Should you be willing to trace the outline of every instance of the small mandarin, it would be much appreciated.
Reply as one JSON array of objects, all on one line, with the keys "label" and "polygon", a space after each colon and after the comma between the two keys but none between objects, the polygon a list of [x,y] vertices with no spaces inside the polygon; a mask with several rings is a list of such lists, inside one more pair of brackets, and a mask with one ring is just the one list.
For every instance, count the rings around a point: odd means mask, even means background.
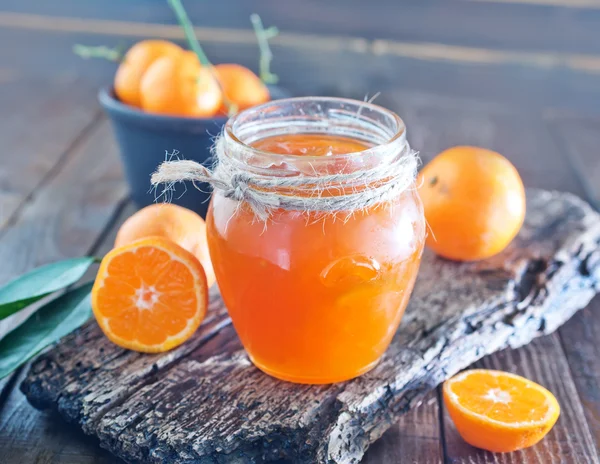
[{"label": "small mandarin", "polygon": [[218,112],[222,102],[222,94],[219,84],[210,69],[202,66],[194,53],[190,51],[185,51],[179,56],[163,56],[154,61],[143,76],[140,87],[141,99],[141,107],[148,112],[177,116],[200,117],[212,117]]},{"label": "small mandarin", "polygon": [[153,236],[167,238],[191,253],[200,261],[206,274],[208,286],[212,285],[215,281],[215,277],[208,250],[205,221],[196,213],[180,206],[168,203],[157,203],[141,209],[128,218],[121,226],[116,236],[115,247],[122,247],[140,239]]},{"label": "small mandarin", "polygon": [[204,318],[208,304],[208,289],[202,265],[192,254],[170,240],[162,237],[148,237],[111,250],[102,260],[91,294],[91,304],[96,319],[104,334],[113,342],[121,347],[137,351],[153,353],[167,351],[181,344],[191,337]]},{"label": "small mandarin", "polygon": [[[238,64],[227,63],[215,65],[214,67],[224,94],[228,100],[236,106],[238,111],[266,102],[270,100],[270,96],[268,88],[260,79],[260,78],[249,69]],[[227,114],[227,109],[223,106],[220,111]]]},{"label": "small mandarin", "polygon": [[445,382],[443,388],[444,404],[459,433],[465,441],[473,446],[493,452],[510,452],[532,446],[542,440],[555,424],[560,414],[560,407],[555,397],[548,390],[533,382],[517,375],[493,370],[476,369],[466,371]]},{"label": "small mandarin", "polygon": [[443,151],[424,167],[419,176],[419,193],[424,205],[425,217],[431,230],[426,243],[436,253],[445,258],[462,261],[481,260],[497,254],[506,248],[520,230],[525,217],[525,190],[517,170],[506,158],[495,152],[478,147],[460,146]]},{"label": "small mandarin", "polygon": [[184,49],[173,43],[162,40],[145,40],[137,43],[130,48],[123,58],[116,72],[114,82],[114,89],[117,96],[121,102],[137,107],[141,107],[140,84],[143,76],[152,63],[162,56],[176,56],[182,53]]}]

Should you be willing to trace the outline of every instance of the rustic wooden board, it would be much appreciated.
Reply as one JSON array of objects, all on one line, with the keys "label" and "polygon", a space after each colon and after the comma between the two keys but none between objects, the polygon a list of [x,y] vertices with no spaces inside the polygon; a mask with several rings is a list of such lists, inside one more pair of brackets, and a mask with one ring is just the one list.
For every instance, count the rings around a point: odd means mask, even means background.
[{"label": "rustic wooden board", "polygon": [[552,332],[592,298],[600,286],[600,216],[574,195],[533,190],[528,192],[528,216],[518,239],[500,256],[480,263],[456,264],[426,253],[414,294],[402,324],[388,352],[373,371],[354,381],[326,386],[302,386],[277,381],[254,369],[243,352],[216,292],[207,321],[189,342],[165,355],[144,355],[120,349],[104,339],[94,322],[67,338],[34,363],[21,388],[34,406],[57,410],[62,416],[99,438],[102,445],[129,462],[258,462],[290,457],[296,462],[358,462],[368,446],[441,381],[489,353],[508,347],[519,347],[535,337]]}]

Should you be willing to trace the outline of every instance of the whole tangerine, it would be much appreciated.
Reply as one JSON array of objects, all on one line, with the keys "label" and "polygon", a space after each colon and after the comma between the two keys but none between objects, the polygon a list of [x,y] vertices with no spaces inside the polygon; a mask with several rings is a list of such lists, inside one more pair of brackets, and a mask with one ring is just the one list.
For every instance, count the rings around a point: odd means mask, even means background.
[{"label": "whole tangerine", "polygon": [[419,193],[424,205],[425,217],[431,230],[426,243],[436,254],[449,259],[463,261],[481,260],[496,255],[505,249],[518,233],[524,221],[526,208],[524,186],[517,170],[505,157],[491,150],[469,146],[458,146],[443,151],[424,167],[419,176]]},{"label": "whole tangerine", "polygon": [[219,110],[222,103],[222,94],[221,89],[211,69],[202,66],[196,55],[190,51],[185,51],[181,54],[175,56],[167,55],[163,56],[154,61],[142,78],[140,87],[141,99],[141,106],[145,111],[176,116],[201,117],[213,117]]},{"label": "whole tangerine", "polygon": [[[270,100],[270,94],[267,87],[256,74],[249,69],[241,65],[232,63],[219,64],[214,66],[215,71],[220,83],[225,96],[236,108],[239,111],[264,103]],[[227,113],[227,109],[223,106],[220,111]]]},{"label": "whole tangerine", "polygon": [[160,237],[167,238],[192,254],[199,260],[204,269],[209,287],[216,281],[208,249],[205,222],[197,213],[177,205],[166,203],[156,203],[141,209],[128,218],[122,225],[118,231],[115,242],[115,248],[122,247],[138,240],[150,237]]},{"label": "whole tangerine", "polygon": [[140,84],[143,76],[152,63],[162,56],[176,56],[182,53],[183,49],[177,45],[171,42],[163,40],[144,40],[137,43],[130,48],[124,56],[116,72],[114,82],[114,89],[117,96],[121,102],[137,107],[141,107]]}]

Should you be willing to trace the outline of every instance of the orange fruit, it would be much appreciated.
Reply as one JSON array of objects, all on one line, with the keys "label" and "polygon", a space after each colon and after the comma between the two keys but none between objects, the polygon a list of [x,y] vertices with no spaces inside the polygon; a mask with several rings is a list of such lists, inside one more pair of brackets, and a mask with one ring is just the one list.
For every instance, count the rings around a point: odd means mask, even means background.
[{"label": "orange fruit", "polygon": [[101,263],[92,291],[92,308],[97,321],[105,335],[117,345],[132,350],[151,353],[166,351],[179,345],[188,339],[197,329],[204,317],[208,303],[208,289],[202,265],[193,255],[168,239],[152,236],[114,249],[105,256]]},{"label": "orange fruit", "polygon": [[[264,103],[270,100],[270,94],[266,85],[262,82],[260,78],[249,69],[238,64],[227,64],[215,64],[214,68],[224,94],[229,101],[237,106],[237,110],[240,111],[259,104]],[[227,114],[227,109],[222,106],[221,111]]]},{"label": "orange fruit", "polygon": [[211,261],[208,248],[205,222],[200,215],[188,209],[169,203],[157,203],[141,209],[128,218],[122,225],[117,234],[114,246],[121,247],[143,238],[155,236],[169,239],[194,255],[201,263],[206,274],[208,286],[212,285],[216,280]]},{"label": "orange fruit", "polygon": [[165,55],[155,60],[149,67],[143,76],[140,84],[141,106],[145,111],[176,116],[201,117],[212,117],[218,112],[222,102],[222,94],[221,89],[211,70],[202,66],[195,54],[189,50],[177,55]]},{"label": "orange fruit", "polygon": [[498,153],[478,147],[460,146],[443,151],[424,167],[419,176],[419,193],[423,202],[425,217],[431,230],[426,242],[429,247],[439,255],[453,260],[466,261],[480,260],[497,254],[506,248],[520,230],[525,217],[525,189],[516,168],[508,160]]},{"label": "orange fruit", "polygon": [[140,83],[143,76],[146,71],[155,60],[162,56],[176,56],[182,53],[184,49],[173,43],[162,40],[145,40],[137,43],[131,47],[125,55],[115,74],[114,85],[115,92],[119,100],[127,104],[138,107],[141,107],[140,88]]},{"label": "orange fruit", "polygon": [[551,429],[559,417],[560,407],[555,397],[543,387],[518,375],[492,370],[477,369],[465,371],[444,383],[443,390],[444,403],[458,431],[464,440],[473,446],[494,452],[509,452],[529,447],[539,442]]}]

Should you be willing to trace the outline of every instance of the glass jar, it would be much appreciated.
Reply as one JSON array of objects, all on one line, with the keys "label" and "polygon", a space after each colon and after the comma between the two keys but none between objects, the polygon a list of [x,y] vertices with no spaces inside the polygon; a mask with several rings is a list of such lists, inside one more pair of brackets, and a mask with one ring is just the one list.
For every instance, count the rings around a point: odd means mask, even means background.
[{"label": "glass jar", "polygon": [[[218,188],[214,191],[207,218],[208,245],[219,288],[236,330],[252,362],[263,371],[277,378],[293,382],[318,384],[343,381],[360,375],[373,368],[387,348],[400,322],[415,282],[424,244],[425,226],[422,206],[413,184],[393,198],[355,211],[327,211],[274,209],[266,221],[259,220],[248,203],[227,198]],[[359,174],[377,166],[384,166],[410,154],[404,123],[396,114],[376,105],[347,99],[308,97],[273,101],[245,111],[230,119],[223,134],[223,153],[244,172],[284,178],[302,176],[325,176],[341,172]],[[304,145],[320,138],[343,137],[344,143],[354,142],[365,149],[359,152],[336,154],[336,145],[320,156],[275,153],[264,149],[276,145],[260,143],[275,137],[280,141],[288,136],[297,143],[300,135],[307,135]],[[305,190],[293,194],[309,197],[345,195],[362,189],[354,184],[347,188],[320,186],[318,191]],[[391,181],[384,178],[376,181],[377,186]],[[295,189],[287,186],[284,193]]]}]

